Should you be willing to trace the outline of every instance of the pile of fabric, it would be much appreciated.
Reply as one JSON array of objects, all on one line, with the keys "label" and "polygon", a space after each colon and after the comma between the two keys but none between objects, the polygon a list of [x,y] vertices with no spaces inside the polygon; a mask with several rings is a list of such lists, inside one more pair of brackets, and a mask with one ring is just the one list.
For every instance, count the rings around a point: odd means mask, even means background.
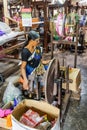
[{"label": "pile of fabric", "polygon": [[25,32],[21,31],[23,32],[17,32],[19,31],[15,32],[17,31],[12,31],[10,27],[5,23],[4,22],[0,22],[0,46],[2,46],[2,45],[10,40],[11,40],[19,35],[21,35]]}]

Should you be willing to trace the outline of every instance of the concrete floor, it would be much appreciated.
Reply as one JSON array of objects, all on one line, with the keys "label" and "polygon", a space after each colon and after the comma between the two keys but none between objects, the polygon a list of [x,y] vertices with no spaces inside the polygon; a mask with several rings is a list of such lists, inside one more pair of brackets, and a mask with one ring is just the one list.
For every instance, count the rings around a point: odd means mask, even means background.
[{"label": "concrete floor", "polygon": [[[80,83],[81,91],[81,97],[80,101],[75,100],[71,100],[69,106],[65,120],[64,125],[62,129],[63,130],[87,130],[87,50],[86,48],[83,54],[78,54],[77,61],[77,68],[80,68],[81,70],[81,85]],[[73,64],[73,59],[72,61],[73,57],[74,59],[73,54],[65,52],[65,56],[64,54],[66,61],[67,59],[67,65],[68,65],[72,66]]]},{"label": "concrete floor", "polygon": [[[84,53],[80,54],[78,54],[77,61],[77,68],[80,68],[81,70],[81,85],[80,83],[81,91],[81,97],[80,101],[76,100],[70,100],[68,111],[67,110],[66,116],[63,127],[61,130],[87,130],[87,48],[86,50],[85,48]],[[65,59],[65,65],[69,65],[69,66],[73,67],[74,63],[74,53],[66,52],[60,53],[62,52],[57,52],[57,54],[54,53],[54,55],[59,59],[61,66],[62,64],[62,57],[66,58]],[[48,54],[47,57],[49,57]]]},{"label": "concrete floor", "polygon": [[81,70],[82,79],[81,88],[82,88],[81,93],[81,100],[79,101],[74,100],[70,101],[69,107],[65,121],[64,125],[63,130],[87,130],[87,66],[80,65],[79,67]]},{"label": "concrete floor", "polygon": [[[61,129],[64,130],[87,130],[87,50],[86,48],[84,53],[79,55],[78,53],[77,65],[78,66],[76,67],[81,69],[81,73],[82,81],[80,86],[81,88],[81,100],[79,101],[75,100],[71,100],[69,106],[66,116],[63,128]],[[67,65],[71,65],[69,66],[73,67],[74,61],[74,54],[69,52],[63,52],[65,53],[56,52],[58,53],[54,55],[57,56],[60,60],[59,59],[61,65],[62,63],[62,58],[60,58],[64,56],[65,58],[65,64]],[[50,59],[49,56],[51,54],[46,54],[48,55],[44,55],[44,60],[45,58],[45,57],[49,59]],[[0,130],[2,130],[1,127]]]}]

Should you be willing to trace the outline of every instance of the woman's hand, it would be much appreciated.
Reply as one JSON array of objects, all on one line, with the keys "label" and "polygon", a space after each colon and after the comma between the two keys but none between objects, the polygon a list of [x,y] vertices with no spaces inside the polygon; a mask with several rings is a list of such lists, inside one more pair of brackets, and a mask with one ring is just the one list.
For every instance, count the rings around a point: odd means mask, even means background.
[{"label": "woman's hand", "polygon": [[29,82],[27,78],[25,81],[24,79],[23,86],[23,90],[29,90]]},{"label": "woman's hand", "polygon": [[41,60],[42,64],[47,65],[45,64],[49,64],[51,60]]}]

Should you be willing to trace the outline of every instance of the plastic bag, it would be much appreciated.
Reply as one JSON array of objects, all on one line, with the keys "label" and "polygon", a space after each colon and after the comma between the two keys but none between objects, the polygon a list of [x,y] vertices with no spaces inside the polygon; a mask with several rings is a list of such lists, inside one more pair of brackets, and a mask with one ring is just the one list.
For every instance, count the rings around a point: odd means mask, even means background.
[{"label": "plastic bag", "polygon": [[14,99],[19,97],[22,93],[19,89],[20,88],[15,87],[13,83],[11,82],[9,82],[7,87],[4,93],[3,97],[3,101],[5,104],[9,102],[9,101],[13,101]]}]

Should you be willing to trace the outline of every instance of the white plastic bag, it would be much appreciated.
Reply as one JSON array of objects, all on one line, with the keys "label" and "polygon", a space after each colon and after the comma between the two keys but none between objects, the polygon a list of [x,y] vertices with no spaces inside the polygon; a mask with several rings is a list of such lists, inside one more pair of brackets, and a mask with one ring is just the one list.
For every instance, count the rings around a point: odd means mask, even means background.
[{"label": "white plastic bag", "polygon": [[7,87],[4,93],[3,97],[3,101],[5,104],[9,102],[9,101],[13,101],[15,99],[13,98],[18,98],[21,94],[21,90],[20,92],[19,88],[15,87],[13,83],[11,82],[9,82]]}]

